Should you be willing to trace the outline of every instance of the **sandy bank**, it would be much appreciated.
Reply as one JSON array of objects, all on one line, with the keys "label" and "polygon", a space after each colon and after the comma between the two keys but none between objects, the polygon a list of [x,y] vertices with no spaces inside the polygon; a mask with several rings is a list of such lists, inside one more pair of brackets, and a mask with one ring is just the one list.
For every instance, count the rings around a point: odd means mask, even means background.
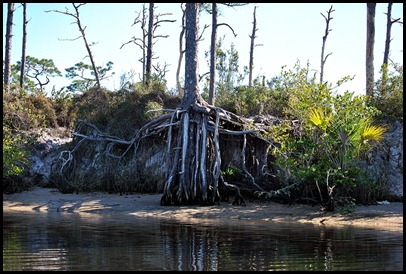
[{"label": "sandy bank", "polygon": [[247,206],[234,206],[224,202],[219,205],[205,207],[197,206],[160,206],[161,194],[138,194],[124,195],[101,193],[63,194],[56,189],[42,188],[35,188],[28,191],[8,195],[3,193],[3,212],[11,211],[16,212],[63,212],[95,214],[123,214],[141,217],[151,217],[193,221],[202,221],[202,219],[241,220],[255,220],[281,222],[290,222],[311,223],[328,226],[342,226],[349,225],[364,228],[372,228],[381,230],[403,232],[403,203],[396,202],[388,204],[365,206],[357,206],[354,212],[342,216],[339,212],[334,213],[320,211],[318,207],[298,204],[289,206],[272,202],[266,204],[246,202]]}]

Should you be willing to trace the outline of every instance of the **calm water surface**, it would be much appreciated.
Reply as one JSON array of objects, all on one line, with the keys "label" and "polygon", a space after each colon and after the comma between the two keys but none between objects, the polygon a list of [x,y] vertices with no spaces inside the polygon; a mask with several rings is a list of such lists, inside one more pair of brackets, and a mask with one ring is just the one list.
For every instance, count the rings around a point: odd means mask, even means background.
[{"label": "calm water surface", "polygon": [[193,223],[151,219],[144,219],[128,216],[108,216],[80,215],[73,213],[3,213],[3,270],[55,270],[78,271],[87,270],[98,271],[149,270],[252,270],[304,270],[319,271],[344,270],[403,271],[403,233],[398,233],[350,228],[330,228],[325,226],[281,224],[267,222],[235,220],[206,222],[198,220]]}]

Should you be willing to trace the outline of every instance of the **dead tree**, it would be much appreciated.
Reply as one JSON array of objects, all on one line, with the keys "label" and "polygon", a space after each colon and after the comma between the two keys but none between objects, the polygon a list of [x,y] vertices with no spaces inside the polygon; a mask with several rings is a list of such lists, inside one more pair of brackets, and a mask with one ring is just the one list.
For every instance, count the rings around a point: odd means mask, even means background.
[{"label": "dead tree", "polygon": [[185,18],[186,12],[185,14],[185,9],[182,8],[182,4],[181,3],[182,15],[182,26],[181,31],[179,37],[179,56],[177,69],[176,74],[176,81],[177,91],[180,98],[182,98],[184,95],[184,90],[181,86],[180,79],[180,74],[181,66],[183,58],[185,51],[183,48],[183,42],[185,30]]},{"label": "dead tree", "polygon": [[[212,205],[220,201],[222,191],[227,188],[236,192],[233,204],[244,205],[244,201],[238,187],[234,184],[225,181],[221,173],[222,159],[226,152],[221,149],[225,147],[240,150],[241,155],[240,168],[253,188],[263,191],[246,166],[247,161],[251,161],[257,165],[259,171],[264,165],[263,157],[270,142],[259,135],[259,130],[252,125],[252,120],[245,119],[227,111],[209,104],[200,95],[198,83],[198,61],[199,3],[186,3],[185,32],[186,41],[185,58],[185,94],[178,108],[158,110],[169,113],[160,116],[142,126],[131,140],[125,140],[105,134],[93,125],[80,120],[73,134],[75,139],[79,139],[72,150],[64,151],[60,154],[60,166],[56,165],[60,179],[63,184],[73,185],[71,178],[81,167],[75,161],[81,145],[89,149],[88,142],[95,142],[98,149],[97,155],[104,155],[111,158],[104,163],[111,163],[114,159],[120,162],[127,158],[137,158],[142,150],[141,141],[154,136],[159,136],[164,140],[161,152],[165,161],[161,167],[164,171],[162,191],[161,205]],[[255,151],[252,147],[261,143],[261,152]],[[236,147],[234,143],[228,144],[231,139],[237,140],[241,147]],[[129,169],[137,169],[136,162]],[[101,147],[105,148],[103,154],[99,153]],[[128,156],[129,151],[133,151],[132,156]],[[151,146],[151,142],[147,142],[147,146]],[[118,175],[123,169],[119,168]]]},{"label": "dead tree", "polygon": [[[147,10],[144,3],[142,13],[140,12],[134,21],[132,26],[139,23],[142,31],[142,38],[132,37],[131,40],[123,44],[120,49],[124,46],[130,43],[134,43],[140,47],[142,51],[142,57],[139,61],[143,64],[143,69],[142,80],[144,84],[149,85],[152,73],[152,60],[154,59],[153,46],[158,38],[166,38],[170,35],[155,35],[156,29],[163,23],[170,22],[174,22],[177,20],[160,20],[159,17],[167,15],[173,15],[170,13],[160,14],[154,15],[155,8],[154,3],[149,3],[149,15],[147,16]],[[158,71],[161,75],[166,73],[163,71]],[[147,25],[147,19],[148,17],[148,28]]]},{"label": "dead tree", "polygon": [[386,14],[386,31],[385,50],[383,55],[382,72],[382,91],[381,89],[382,96],[385,96],[386,92],[386,85],[388,78],[388,65],[390,49],[390,42],[392,41],[391,36],[392,25],[395,23],[403,24],[404,23],[400,21],[399,22],[400,18],[392,20],[392,4],[394,3],[388,3],[388,11]]},{"label": "dead tree", "polygon": [[320,76],[320,84],[324,83],[323,82],[324,70],[324,66],[327,59],[332,53],[327,54],[324,58],[325,46],[325,45],[327,38],[328,35],[331,30],[330,28],[329,30],[329,24],[332,19],[333,19],[330,14],[336,10],[331,9],[334,7],[332,5],[329,10],[327,12],[327,17],[321,13],[321,14],[324,18],[326,22],[325,34],[324,35],[322,39],[322,46],[321,57]]},{"label": "dead tree", "polygon": [[402,24],[404,23],[400,21],[400,18],[392,20],[391,13],[393,3],[388,3],[388,10],[386,14],[387,16],[387,28],[386,33],[385,48],[384,55],[383,64],[388,64],[390,50],[391,34],[391,29],[393,24],[396,23]]},{"label": "dead tree", "polygon": [[[234,30],[229,24],[223,23],[217,23],[218,13],[217,3],[212,3],[212,32],[211,39],[210,62],[210,72],[209,91],[209,95],[208,102],[211,106],[215,104],[216,90],[216,82],[215,77],[217,53],[217,31],[218,27],[223,25],[228,27],[232,32],[235,38],[237,35]],[[224,5],[231,7],[246,5],[246,3],[221,3]]]},{"label": "dead tree", "polygon": [[254,7],[253,18],[253,27],[251,36],[249,36],[251,40],[250,49],[249,71],[249,87],[253,86],[252,85],[253,66],[254,47],[258,46],[262,46],[262,44],[255,44],[256,32],[258,30],[256,26],[256,10],[257,6]]},{"label": "dead tree", "polygon": [[400,18],[396,19],[392,19],[391,15],[392,7],[393,3],[388,3],[387,14],[386,12],[387,18],[387,26],[386,33],[385,48],[383,61],[382,82],[384,88],[386,85],[388,71],[387,67],[389,58],[390,51],[391,33],[391,29],[393,24],[396,23],[402,24],[404,23],[400,21]]},{"label": "dead tree", "polygon": [[22,48],[21,68],[20,75],[20,87],[23,88],[24,82],[25,71],[26,57],[26,52],[27,32],[27,26],[28,22],[26,18],[26,15],[27,3],[22,3],[23,9],[23,29]]},{"label": "dead tree", "polygon": [[152,41],[153,35],[154,15],[154,3],[149,3],[149,17],[148,30],[147,49],[146,69],[145,74],[146,74],[145,81],[146,86],[149,86],[151,77],[152,59]]},{"label": "dead tree", "polygon": [[138,38],[134,36],[131,39],[131,40],[123,44],[120,48],[120,49],[124,47],[126,45],[130,43],[133,43],[137,45],[141,48],[142,52],[142,58],[139,60],[142,64],[142,81],[144,84],[146,80],[145,78],[146,64],[145,59],[146,61],[147,38],[148,32],[147,33],[146,22],[147,15],[146,13],[147,9],[145,7],[145,2],[143,5],[142,13],[142,17],[140,19],[141,13],[141,12],[139,12],[132,25],[133,26],[139,23],[140,23],[140,27],[142,31],[142,38]]},{"label": "dead tree", "polygon": [[85,32],[86,27],[82,27],[82,26],[79,15],[79,8],[84,5],[87,3],[84,3],[78,4],[72,3],[73,7],[74,7],[75,13],[70,13],[66,7],[65,11],[53,10],[45,11],[48,12],[54,12],[63,14],[71,16],[75,18],[76,22],[77,25],[81,34],[82,35],[74,39],[68,39],[72,41],[82,38],[83,38],[88,55],[89,59],[90,59],[94,74],[96,82],[97,87],[99,88],[101,87],[98,69],[95,63],[93,55],[91,51],[90,47],[96,43],[89,44],[86,37]]},{"label": "dead tree", "polygon": [[367,30],[366,53],[366,95],[372,97],[374,88],[374,54],[375,32],[375,17],[376,3],[367,3]]},{"label": "dead tree", "polygon": [[14,3],[8,3],[6,30],[6,37],[5,52],[5,56],[4,77],[4,84],[6,87],[6,89],[9,93],[10,89],[11,67],[12,42],[12,38],[13,34],[12,30],[13,26],[13,17],[15,9],[14,7]]},{"label": "dead tree", "polygon": [[[239,187],[232,182],[227,182],[221,174],[221,170],[234,155],[236,151],[240,153],[239,167],[251,188],[260,191],[264,191],[256,182],[257,175],[261,172],[265,174],[264,167],[267,163],[266,156],[270,142],[261,137],[261,129],[252,124],[252,120],[245,119],[223,109],[209,104],[200,95],[198,83],[198,61],[199,3],[186,3],[186,10],[185,36],[186,40],[185,59],[185,94],[178,108],[157,110],[166,113],[154,119],[142,126],[130,140],[126,140],[103,133],[95,126],[85,121],[79,121],[73,133],[74,138],[73,149],[61,152],[58,163],[54,167],[58,176],[55,184],[62,184],[58,188],[63,190],[78,191],[81,184],[100,178],[104,181],[116,182],[118,177],[124,177],[123,172],[130,172],[126,176],[132,181],[137,180],[137,172],[141,164],[150,161],[145,158],[138,160],[152,144],[151,140],[162,139],[155,157],[160,160],[159,168],[160,174],[158,179],[162,187],[161,205],[212,205],[220,201],[230,189],[235,192],[235,198],[232,204],[241,205],[245,204]],[[87,174],[80,174],[81,163],[82,157]],[[140,179],[145,184],[146,175]],[[253,176],[253,166],[255,166],[255,176]],[[100,157],[104,158],[96,163]],[[93,146],[93,152],[89,151]],[[92,160],[91,155],[95,155]],[[251,165],[248,169],[247,164]]]}]

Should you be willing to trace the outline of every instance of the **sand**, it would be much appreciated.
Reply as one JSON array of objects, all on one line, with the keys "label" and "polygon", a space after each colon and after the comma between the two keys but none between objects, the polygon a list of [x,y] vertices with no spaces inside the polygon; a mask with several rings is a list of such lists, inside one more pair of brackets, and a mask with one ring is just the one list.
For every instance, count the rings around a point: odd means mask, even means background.
[{"label": "sand", "polygon": [[361,228],[400,232],[403,233],[403,203],[399,202],[367,206],[356,206],[355,211],[344,215],[337,212],[322,212],[319,207],[301,204],[287,205],[272,202],[262,203],[246,201],[246,206],[236,206],[223,202],[219,205],[211,206],[160,206],[161,194],[138,194],[124,195],[101,193],[62,194],[56,189],[38,187],[21,193],[9,194],[3,194],[3,212],[22,212],[26,213],[65,212],[95,216],[102,214],[118,216],[123,215],[128,216],[162,218],[193,222],[201,222],[205,220],[220,220],[226,222],[230,220],[249,220],[265,222],[285,222],[308,223],[326,226],[355,226]]}]

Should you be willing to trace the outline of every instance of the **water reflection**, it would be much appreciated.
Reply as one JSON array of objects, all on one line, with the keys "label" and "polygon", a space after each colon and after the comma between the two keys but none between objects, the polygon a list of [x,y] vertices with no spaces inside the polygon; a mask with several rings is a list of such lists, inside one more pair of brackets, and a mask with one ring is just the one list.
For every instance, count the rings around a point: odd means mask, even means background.
[{"label": "water reflection", "polygon": [[3,270],[67,270],[71,271],[88,270],[180,270],[204,271],[211,270],[314,270],[328,271],[333,270],[403,270],[403,233],[398,233],[348,228],[335,229],[321,226],[231,220],[226,223],[219,221],[176,222],[165,220],[144,219],[135,217],[82,215],[72,213],[34,214],[17,214],[3,213]]}]

